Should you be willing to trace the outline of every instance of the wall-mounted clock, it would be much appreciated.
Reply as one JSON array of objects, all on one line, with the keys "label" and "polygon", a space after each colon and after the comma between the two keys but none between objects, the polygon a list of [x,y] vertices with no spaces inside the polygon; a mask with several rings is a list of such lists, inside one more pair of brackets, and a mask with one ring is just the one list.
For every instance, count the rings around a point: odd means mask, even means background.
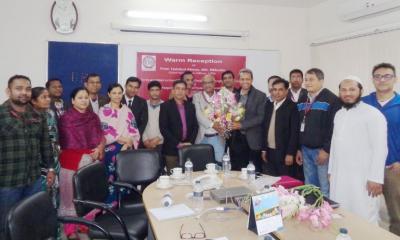
[{"label": "wall-mounted clock", "polygon": [[51,21],[54,28],[57,32],[63,34],[67,34],[72,33],[75,29],[77,25],[78,19],[78,12],[75,3],[71,0],[56,0],[53,4],[51,8]]}]

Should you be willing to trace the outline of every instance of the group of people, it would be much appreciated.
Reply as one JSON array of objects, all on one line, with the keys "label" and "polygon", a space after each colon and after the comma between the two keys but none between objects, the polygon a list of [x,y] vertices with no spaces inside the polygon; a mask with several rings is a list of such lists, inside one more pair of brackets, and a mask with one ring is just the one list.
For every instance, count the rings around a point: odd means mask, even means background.
[{"label": "group of people", "polygon": [[[70,101],[63,101],[63,87],[60,79],[49,79],[44,87],[31,87],[30,79],[22,75],[14,75],[8,80],[7,90],[8,100],[0,106],[0,238],[4,232],[5,215],[15,203],[39,191],[59,188],[60,197],[53,191],[54,203],[61,215],[74,216],[72,177],[78,169],[96,160],[105,163],[108,179],[111,183],[115,178],[116,155],[121,151],[142,148],[153,149],[160,152],[162,169],[166,172],[179,165],[178,150],[185,146],[202,143],[213,145],[216,163],[220,165],[224,154],[229,153],[233,171],[247,166],[250,161],[254,163],[256,171],[275,176],[289,175],[319,187],[325,196],[339,202],[341,206],[375,223],[379,217],[379,194],[384,193],[390,218],[390,230],[400,236],[400,136],[400,97],[394,90],[396,71],[394,65],[383,63],[373,67],[372,78],[376,91],[362,98],[363,83],[357,76],[348,76],[339,83],[339,97],[324,87],[324,74],[319,68],[313,68],[304,73],[296,68],[290,72],[288,81],[279,76],[271,76],[268,80],[268,96],[253,86],[253,72],[249,69],[242,69],[238,75],[239,89],[235,85],[235,74],[228,70],[221,74],[222,83],[245,108],[244,119],[231,123],[229,135],[224,134],[225,129],[217,122],[210,120],[205,113],[205,109],[212,106],[213,96],[217,93],[215,76],[209,73],[201,78],[202,91],[192,91],[195,80],[193,73],[188,71],[183,73],[179,80],[174,81],[169,99],[164,102],[160,99],[162,87],[161,82],[154,80],[149,82],[147,88],[149,97],[147,101],[138,95],[142,81],[136,77],[129,77],[123,86],[117,83],[109,85],[106,97],[99,94],[102,84],[99,74],[90,74],[85,78],[84,86],[72,90]],[[64,224],[64,231],[67,237],[75,239],[78,230],[76,225]],[[117,192],[110,186],[107,203],[116,203]]]}]

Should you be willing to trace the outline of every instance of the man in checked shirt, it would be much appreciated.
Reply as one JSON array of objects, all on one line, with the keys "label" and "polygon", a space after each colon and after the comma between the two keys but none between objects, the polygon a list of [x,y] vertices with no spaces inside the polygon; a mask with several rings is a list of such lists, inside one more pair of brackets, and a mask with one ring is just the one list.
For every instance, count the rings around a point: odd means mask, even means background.
[{"label": "man in checked shirt", "polygon": [[9,79],[6,91],[9,98],[4,104],[0,106],[0,239],[5,239],[5,222],[7,214],[14,204],[40,191],[41,191],[40,166],[40,162],[44,161],[48,167],[47,182],[50,187],[54,183],[55,175],[53,167],[53,158],[50,143],[47,124],[45,116],[33,110],[33,108],[29,103],[31,96],[31,83],[28,77],[20,75],[15,75]]}]

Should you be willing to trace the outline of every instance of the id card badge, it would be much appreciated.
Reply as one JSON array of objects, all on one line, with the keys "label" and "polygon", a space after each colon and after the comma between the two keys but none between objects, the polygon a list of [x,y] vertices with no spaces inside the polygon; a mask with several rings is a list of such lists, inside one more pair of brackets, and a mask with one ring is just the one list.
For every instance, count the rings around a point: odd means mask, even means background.
[{"label": "id card badge", "polygon": [[304,119],[301,123],[300,130],[300,132],[304,132],[305,128],[305,122]]}]

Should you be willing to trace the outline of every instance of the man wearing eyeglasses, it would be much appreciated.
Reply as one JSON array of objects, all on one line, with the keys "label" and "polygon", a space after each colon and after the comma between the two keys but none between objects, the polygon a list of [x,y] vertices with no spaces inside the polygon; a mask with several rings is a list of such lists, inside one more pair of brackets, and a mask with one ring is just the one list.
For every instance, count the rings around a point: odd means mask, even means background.
[{"label": "man wearing eyeglasses", "polygon": [[389,152],[386,161],[386,165],[383,190],[390,219],[390,225],[389,229],[391,232],[400,236],[400,165],[400,95],[394,91],[394,86],[397,80],[395,67],[391,64],[387,63],[381,63],[373,67],[372,73],[373,81],[376,91],[363,98],[364,102],[373,106],[382,112],[386,119],[388,124],[388,148]]}]

